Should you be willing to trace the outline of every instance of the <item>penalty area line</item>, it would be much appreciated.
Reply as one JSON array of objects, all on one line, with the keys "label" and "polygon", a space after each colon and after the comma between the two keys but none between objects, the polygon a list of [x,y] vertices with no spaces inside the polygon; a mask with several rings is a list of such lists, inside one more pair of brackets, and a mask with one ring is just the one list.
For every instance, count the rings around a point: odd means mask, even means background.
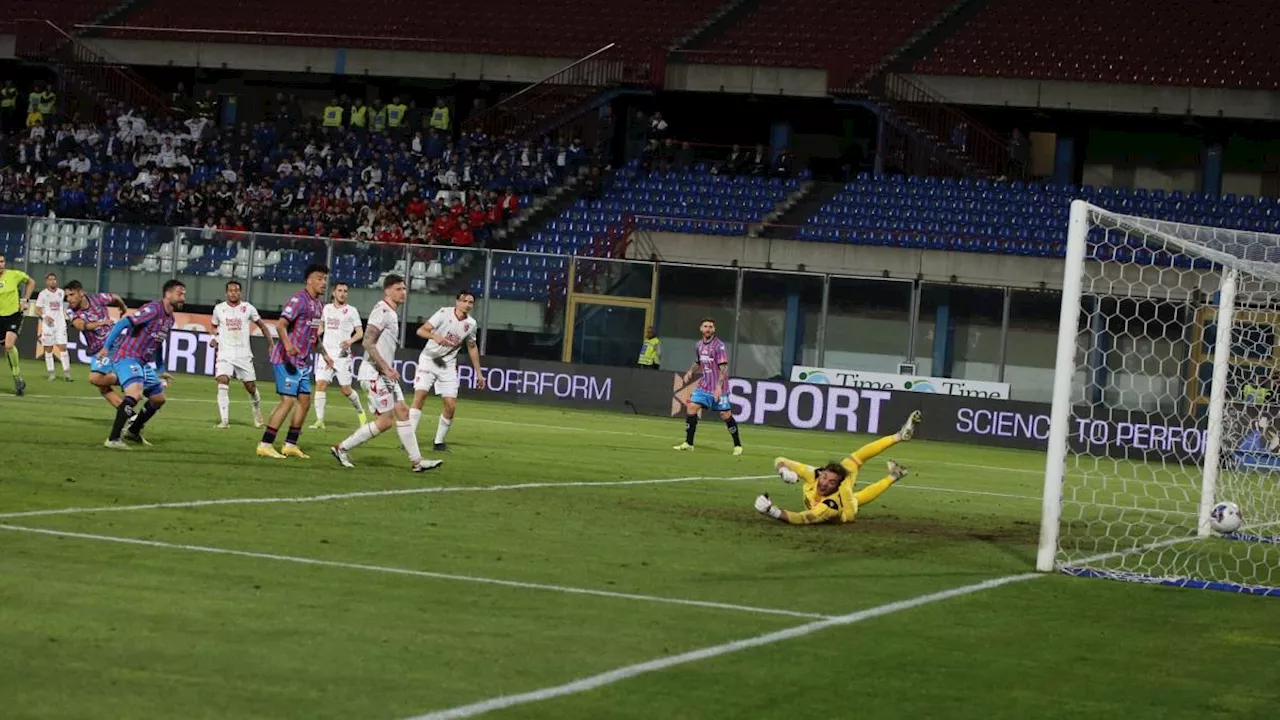
[{"label": "penalty area line", "polygon": [[833,617],[787,629],[626,666],[566,683],[519,694],[500,696],[474,703],[436,711],[414,717],[407,720],[459,720],[495,711],[589,691],[642,675],[804,636],[830,628],[849,625],[934,603],[1040,577],[1040,573],[1027,573],[1002,577],[874,607],[845,615]]},{"label": "penalty area line", "polygon": [[539,482],[486,486],[437,486],[384,490],[376,490],[289,497],[228,498],[127,505],[60,508],[0,513],[0,519],[12,519],[63,515],[170,509],[194,508],[231,505],[284,504],[303,504],[354,499],[450,493],[491,492],[551,488],[579,487],[606,487],[669,484],[705,481],[729,482],[768,479],[776,475],[724,477],[696,476],[673,478],[608,481],[556,482]]},{"label": "penalty area line", "polygon": [[577,595],[646,602],[766,615],[784,616],[808,619],[826,619],[832,616],[822,614],[737,604],[610,591],[586,588],[445,573],[393,567],[215,547],[174,543],[143,539],[0,524],[0,530],[63,538],[220,555],[330,568],[334,568],[466,583],[479,584],[526,590],[535,590]]}]

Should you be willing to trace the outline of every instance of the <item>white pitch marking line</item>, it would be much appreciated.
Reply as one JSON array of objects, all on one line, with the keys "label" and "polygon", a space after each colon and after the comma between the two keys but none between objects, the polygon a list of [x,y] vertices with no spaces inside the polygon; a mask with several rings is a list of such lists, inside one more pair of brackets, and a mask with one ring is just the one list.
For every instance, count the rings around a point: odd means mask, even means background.
[{"label": "white pitch marking line", "polygon": [[829,628],[849,625],[929,604],[1044,576],[1034,573],[1007,576],[887,604],[791,628],[623,667],[563,684],[520,694],[500,696],[474,703],[441,710],[413,717],[408,720],[461,720],[494,711],[589,691],[648,673],[804,636]]},{"label": "white pitch marking line", "polygon": [[738,481],[768,479],[775,475],[716,477],[699,476],[676,478],[609,481],[558,482],[541,482],[488,486],[440,486],[368,491],[289,497],[232,498],[129,505],[89,507],[77,507],[0,513],[0,519],[9,519],[61,515],[165,509],[192,508],[225,505],[237,505],[307,503],[363,498],[463,492],[490,492],[546,488],[575,487],[601,487],[680,483],[702,481]]},{"label": "white pitch marking line", "polygon": [[668,604],[769,615],[773,615],[812,619],[826,619],[832,616],[783,609],[629,593],[473,576],[302,557],[195,545],[180,544],[132,538],[0,524],[0,530],[38,534],[48,536],[107,542],[130,545],[268,560],[315,566],[356,570],[433,579],[499,586],[511,588],[538,590],[580,595]]}]

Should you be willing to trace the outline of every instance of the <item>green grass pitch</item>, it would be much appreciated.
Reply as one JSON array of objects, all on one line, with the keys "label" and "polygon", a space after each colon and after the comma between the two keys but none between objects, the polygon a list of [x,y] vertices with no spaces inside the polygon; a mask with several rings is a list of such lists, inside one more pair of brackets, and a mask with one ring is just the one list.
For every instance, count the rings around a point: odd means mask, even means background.
[{"label": "green grass pitch", "polygon": [[[233,386],[232,430],[217,431],[212,380],[180,376],[147,434],[156,446],[125,453],[102,449],[111,414],[77,370],[77,383],[45,383],[41,364],[27,363],[28,398],[10,397],[6,376],[0,382],[0,642],[0,716],[7,718],[408,718],[559,686],[603,673],[1032,570],[1037,535],[1041,454],[916,441],[889,451],[913,473],[846,526],[789,527],[761,517],[751,509],[755,495],[768,491],[782,507],[799,507],[799,491],[771,475],[777,454],[818,463],[848,452],[868,438],[743,426],[744,457],[730,457],[728,437],[719,422],[702,422],[696,453],[674,453],[683,425],[673,420],[462,400],[442,469],[412,475],[392,433],[355,452],[356,470],[342,470],[325,451],[355,427],[351,409],[331,395],[328,430],[303,432],[310,461],[259,459],[244,392]],[[1280,604],[1275,600],[1050,575],[943,600],[728,653],[720,653],[485,714],[493,718],[1262,718],[1280,708]],[[293,499],[346,494],[307,502],[239,502],[93,512],[32,512],[237,499]],[[428,439],[436,424],[430,403],[420,434]],[[861,479],[879,479],[877,463]]]}]

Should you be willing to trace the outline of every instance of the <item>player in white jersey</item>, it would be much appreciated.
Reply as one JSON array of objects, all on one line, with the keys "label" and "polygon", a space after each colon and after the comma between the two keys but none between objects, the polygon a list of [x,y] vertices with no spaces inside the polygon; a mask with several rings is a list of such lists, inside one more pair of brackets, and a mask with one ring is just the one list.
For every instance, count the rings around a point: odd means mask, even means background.
[{"label": "player in white jersey", "polygon": [[56,274],[48,273],[45,278],[46,287],[38,294],[36,302],[36,312],[41,318],[40,346],[44,354],[49,381],[56,380],[54,360],[55,354],[61,363],[65,382],[72,382],[69,355],[66,349],[67,339],[67,307],[64,291],[59,288]]},{"label": "player in white jersey", "polygon": [[359,311],[348,303],[349,284],[340,282],[333,285],[332,302],[323,307],[320,330],[322,344],[334,362],[331,368],[321,357],[317,355],[314,373],[316,384],[314,398],[317,421],[310,428],[324,429],[327,400],[326,390],[336,377],[341,392],[357,411],[359,425],[367,424],[367,417],[359,396],[352,388],[352,363],[351,346],[360,341],[364,335]]},{"label": "player in white jersey", "polygon": [[464,290],[457,295],[454,306],[441,308],[418,329],[417,336],[429,340],[419,358],[414,385],[415,394],[409,415],[415,434],[422,414],[422,408],[429,391],[433,391],[442,398],[442,413],[439,419],[433,446],[436,451],[447,451],[446,438],[456,412],[456,402],[458,390],[457,354],[465,344],[475,373],[477,390],[485,390],[485,379],[481,369],[476,337],[479,323],[470,314],[475,304],[475,294]]},{"label": "player in white jersey", "polygon": [[215,427],[219,429],[229,428],[230,391],[229,382],[232,377],[241,380],[251,399],[254,427],[262,427],[261,400],[256,384],[256,373],[250,341],[252,325],[256,325],[271,345],[274,339],[256,308],[251,304],[242,300],[242,287],[237,281],[231,280],[225,286],[225,301],[217,304],[213,310],[210,346],[216,350],[215,369],[215,378],[217,386],[217,403],[220,421]]},{"label": "player in white jersey", "polygon": [[355,467],[350,458],[351,450],[369,441],[389,428],[394,424],[402,446],[408,454],[413,472],[423,472],[439,466],[443,461],[422,458],[405,403],[399,374],[394,365],[395,352],[399,343],[400,322],[397,312],[407,296],[407,288],[403,277],[391,274],[384,281],[384,297],[370,312],[364,346],[366,357],[359,370],[359,377],[362,382],[367,383],[370,401],[377,415],[374,422],[364,424],[342,442],[331,448],[331,453],[343,467]]}]

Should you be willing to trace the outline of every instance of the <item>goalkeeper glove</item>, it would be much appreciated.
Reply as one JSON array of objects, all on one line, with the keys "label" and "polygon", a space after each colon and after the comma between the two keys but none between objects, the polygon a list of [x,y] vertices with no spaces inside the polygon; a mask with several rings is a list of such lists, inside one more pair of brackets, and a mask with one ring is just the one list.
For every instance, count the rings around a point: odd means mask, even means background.
[{"label": "goalkeeper glove", "polygon": [[790,484],[794,484],[798,482],[799,478],[798,474],[789,468],[783,467],[778,469],[779,474],[784,482]]},{"label": "goalkeeper glove", "polygon": [[755,509],[759,512],[775,519],[781,519],[783,511],[772,504],[768,494],[764,494],[757,497],[755,504]]}]

